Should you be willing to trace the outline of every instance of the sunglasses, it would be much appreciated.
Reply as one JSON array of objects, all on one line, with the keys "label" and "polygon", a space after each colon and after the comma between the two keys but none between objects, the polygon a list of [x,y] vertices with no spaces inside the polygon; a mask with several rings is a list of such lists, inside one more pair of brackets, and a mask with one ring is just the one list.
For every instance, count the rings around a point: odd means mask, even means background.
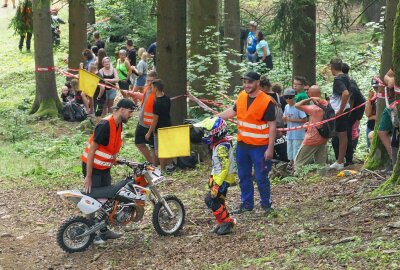
[{"label": "sunglasses", "polygon": [[296,96],[291,95],[284,95],[284,99],[292,99]]}]

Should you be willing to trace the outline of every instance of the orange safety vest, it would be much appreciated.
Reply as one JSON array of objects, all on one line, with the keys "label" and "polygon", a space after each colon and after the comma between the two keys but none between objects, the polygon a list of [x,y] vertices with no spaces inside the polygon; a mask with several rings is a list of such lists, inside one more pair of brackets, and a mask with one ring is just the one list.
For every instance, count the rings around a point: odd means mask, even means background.
[{"label": "orange safety vest", "polygon": [[[122,128],[122,122],[117,129],[115,121],[112,115],[111,115],[103,119],[108,121],[110,128],[110,133],[108,145],[104,146],[100,144],[94,155],[93,167],[100,170],[110,169],[115,162],[115,161],[122,144],[121,136]],[[92,144],[94,136],[94,132],[93,132],[86,147],[85,148],[83,153],[80,159],[85,163],[87,163],[87,158],[90,146]]]},{"label": "orange safety vest", "polygon": [[271,98],[266,94],[262,92],[256,97],[248,109],[247,107],[248,95],[244,90],[239,95],[236,104],[236,108],[238,123],[238,140],[251,145],[269,145],[269,127],[267,122],[263,120],[264,114],[270,102],[271,102]]},{"label": "orange safety vest", "polygon": [[145,88],[142,103],[144,107],[143,122],[146,125],[151,126],[152,123],[154,118],[153,110],[153,106],[156,98],[154,93],[153,92],[148,95],[146,99],[146,92],[148,91],[152,91],[150,87],[150,85],[149,85]]}]

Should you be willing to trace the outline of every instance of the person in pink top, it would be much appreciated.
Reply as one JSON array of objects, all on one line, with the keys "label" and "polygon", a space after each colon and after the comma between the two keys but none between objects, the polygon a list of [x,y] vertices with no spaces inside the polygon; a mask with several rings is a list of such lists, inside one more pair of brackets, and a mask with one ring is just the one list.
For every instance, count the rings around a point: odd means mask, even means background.
[{"label": "person in pink top", "polygon": [[[327,153],[326,144],[328,139],[322,137],[319,133],[316,127],[307,128],[305,136],[297,155],[295,159],[294,168],[295,170],[300,167],[304,165],[313,161],[317,164],[326,165]],[[308,93],[309,98],[298,102],[294,105],[297,109],[305,112],[309,117],[309,123],[316,123],[322,120],[323,116],[323,110],[318,106],[314,103],[318,103],[325,106],[329,103],[321,98],[321,92],[319,86],[314,85],[309,88]]]}]

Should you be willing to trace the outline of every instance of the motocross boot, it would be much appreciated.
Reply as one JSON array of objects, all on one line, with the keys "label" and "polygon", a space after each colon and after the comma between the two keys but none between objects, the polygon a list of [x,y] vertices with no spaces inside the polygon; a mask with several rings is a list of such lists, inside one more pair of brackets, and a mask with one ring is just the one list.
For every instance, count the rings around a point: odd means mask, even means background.
[{"label": "motocross boot", "polygon": [[100,233],[100,237],[104,240],[115,239],[117,239],[123,236],[123,234],[121,233],[117,233],[112,231],[108,229],[105,230],[107,231],[103,231]]},{"label": "motocross boot", "polygon": [[218,229],[219,231],[220,225],[221,224],[217,224],[208,232],[213,233],[217,233]]},{"label": "motocross boot", "polygon": [[219,235],[225,235],[231,233],[234,223],[232,222],[223,222],[220,226],[216,233]]}]

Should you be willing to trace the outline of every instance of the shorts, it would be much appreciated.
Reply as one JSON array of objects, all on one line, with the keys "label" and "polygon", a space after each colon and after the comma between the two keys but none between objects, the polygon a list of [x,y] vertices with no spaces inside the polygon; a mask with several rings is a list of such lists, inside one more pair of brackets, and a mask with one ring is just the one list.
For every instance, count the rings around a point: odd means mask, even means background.
[{"label": "shorts", "polygon": [[[100,170],[93,168],[92,175],[92,187],[99,187],[110,186],[111,184],[111,178],[110,169],[102,170]],[[83,176],[86,177],[86,163],[82,162],[82,168]]]},{"label": "shorts", "polygon": [[131,85],[135,85],[136,80],[138,76],[136,74],[132,73],[130,77],[130,79]]},{"label": "shorts", "polygon": [[393,130],[393,126],[391,116],[391,112],[389,109],[385,108],[382,114],[381,119],[379,125],[379,131],[383,131],[392,132]]},{"label": "shorts", "polygon": [[301,145],[303,140],[287,140],[287,150],[288,158],[290,161],[294,161],[296,157]]},{"label": "shorts", "polygon": [[154,135],[153,133],[150,137],[150,139],[148,142],[145,138],[145,134],[146,135],[149,129],[149,128],[144,127],[139,124],[138,124],[135,131],[135,144],[147,144],[151,147],[154,147]]},{"label": "shorts", "polygon": [[142,87],[144,87],[146,83],[147,75],[145,74],[141,76],[140,76],[136,79],[135,86]]},{"label": "shorts", "polygon": [[95,116],[99,117],[100,116],[102,115],[105,101],[104,99],[97,100],[99,99],[95,98],[94,99],[94,112]]},{"label": "shorts", "polygon": [[108,90],[108,88],[105,92],[106,96],[106,100],[108,101],[110,100],[114,100],[116,97],[117,93],[115,89],[112,89]]},{"label": "shorts", "polygon": [[[348,114],[347,114],[340,117],[335,120],[335,131],[338,132],[347,132],[348,127],[349,123],[349,119]],[[349,109],[346,109],[345,112],[349,111]]]},{"label": "shorts", "polygon": [[131,82],[124,80],[120,80],[118,83],[120,89],[127,90],[129,90],[129,83]]}]

